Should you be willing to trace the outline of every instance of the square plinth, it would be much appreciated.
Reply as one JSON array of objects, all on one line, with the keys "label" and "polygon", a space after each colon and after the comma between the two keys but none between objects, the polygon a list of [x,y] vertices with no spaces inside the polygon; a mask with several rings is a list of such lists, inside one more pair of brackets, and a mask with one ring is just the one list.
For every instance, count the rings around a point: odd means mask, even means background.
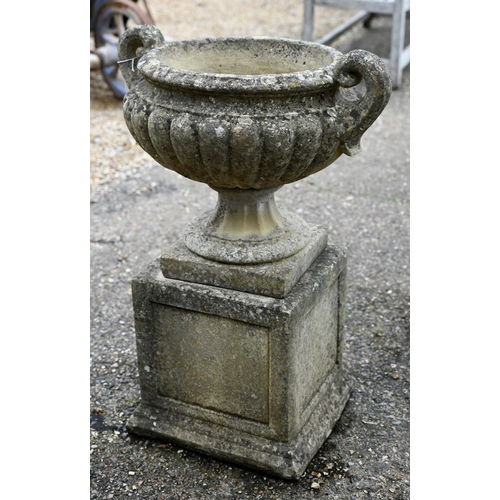
[{"label": "square plinth", "polygon": [[163,277],[159,259],[133,280],[133,296],[141,393],[141,403],[128,422],[129,431],[139,434],[165,439],[219,458],[290,479],[298,479],[337,421],[349,397],[352,386],[342,367],[345,284],[345,250],[329,245],[283,299]]},{"label": "square plinth", "polygon": [[168,278],[205,284],[279,298],[285,297],[304,273],[324,250],[327,244],[327,234],[325,230],[319,227],[311,226],[309,242],[302,250],[288,258],[276,262],[240,265],[221,263],[203,258],[190,251],[182,241],[178,241],[167,250],[160,258],[160,265],[163,275]]}]

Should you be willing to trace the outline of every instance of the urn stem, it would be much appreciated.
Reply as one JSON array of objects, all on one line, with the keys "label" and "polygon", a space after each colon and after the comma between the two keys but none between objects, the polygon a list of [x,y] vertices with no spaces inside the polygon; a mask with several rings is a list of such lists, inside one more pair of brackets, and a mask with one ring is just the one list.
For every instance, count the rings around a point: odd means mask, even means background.
[{"label": "urn stem", "polygon": [[265,189],[236,189],[216,188],[219,196],[218,201],[211,224],[213,232],[220,238],[232,240],[255,241],[268,238],[281,229],[280,224],[282,220],[282,216],[275,203],[274,194],[280,187]]}]

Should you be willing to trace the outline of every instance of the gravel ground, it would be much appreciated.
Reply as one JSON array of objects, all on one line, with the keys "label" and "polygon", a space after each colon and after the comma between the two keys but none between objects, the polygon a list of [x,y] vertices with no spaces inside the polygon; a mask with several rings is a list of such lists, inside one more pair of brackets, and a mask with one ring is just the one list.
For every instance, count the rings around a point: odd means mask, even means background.
[{"label": "gravel ground", "polygon": [[[130,279],[178,238],[189,220],[214,206],[216,195],[207,186],[188,180],[155,164],[131,139],[122,118],[121,103],[115,100],[97,72],[91,72],[91,304],[90,499],[138,499],[179,500],[332,498],[342,500],[373,498],[401,500],[410,498],[409,457],[410,360],[409,335],[409,68],[405,70],[403,88],[394,92],[387,109],[362,139],[363,152],[352,158],[343,157],[332,166],[296,184],[285,186],[276,196],[279,207],[295,211],[308,221],[327,227],[330,242],[348,247],[348,276],[345,363],[358,383],[338,424],[298,482],[288,482],[213,459],[158,440],[149,440],[126,433],[126,420],[140,400],[130,286]],[[220,35],[272,35],[296,38],[300,35],[302,1],[260,2],[220,0],[216,2],[148,2],[154,18],[163,33],[175,39]],[[378,49],[388,24],[380,18],[369,33],[358,27],[335,45],[345,53],[357,39]],[[321,20],[326,30],[343,21],[347,14],[329,10],[329,17]]]}]

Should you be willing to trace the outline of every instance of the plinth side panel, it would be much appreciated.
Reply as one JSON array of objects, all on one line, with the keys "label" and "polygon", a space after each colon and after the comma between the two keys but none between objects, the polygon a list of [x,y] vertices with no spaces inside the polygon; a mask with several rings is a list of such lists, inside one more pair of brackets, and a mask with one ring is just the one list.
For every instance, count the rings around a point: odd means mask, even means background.
[{"label": "plinth side panel", "polygon": [[218,316],[178,308],[153,302],[153,320],[156,342],[157,387],[160,395],[179,400],[183,402],[265,423],[269,423],[269,330],[264,327]]},{"label": "plinth side panel", "polygon": [[298,409],[298,415],[302,415],[334,367],[337,355],[338,319],[338,289],[337,282],[330,285],[319,297],[314,306],[302,318],[301,325],[298,329],[296,356],[296,364],[298,372],[297,397]]}]

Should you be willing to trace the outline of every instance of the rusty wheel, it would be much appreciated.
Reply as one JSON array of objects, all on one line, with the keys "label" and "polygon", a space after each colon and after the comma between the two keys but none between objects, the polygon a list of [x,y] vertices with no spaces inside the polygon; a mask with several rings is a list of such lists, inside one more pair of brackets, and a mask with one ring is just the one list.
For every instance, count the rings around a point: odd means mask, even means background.
[{"label": "rusty wheel", "polygon": [[105,51],[106,57],[101,57],[101,71],[106,81],[116,97],[122,99],[126,92],[127,88],[118,66],[117,61],[117,47],[119,38],[122,33],[133,26],[143,24],[155,24],[148,12],[142,11],[135,2],[128,0],[118,0],[105,4],[97,15],[94,33],[95,45],[97,49],[105,47]]}]

